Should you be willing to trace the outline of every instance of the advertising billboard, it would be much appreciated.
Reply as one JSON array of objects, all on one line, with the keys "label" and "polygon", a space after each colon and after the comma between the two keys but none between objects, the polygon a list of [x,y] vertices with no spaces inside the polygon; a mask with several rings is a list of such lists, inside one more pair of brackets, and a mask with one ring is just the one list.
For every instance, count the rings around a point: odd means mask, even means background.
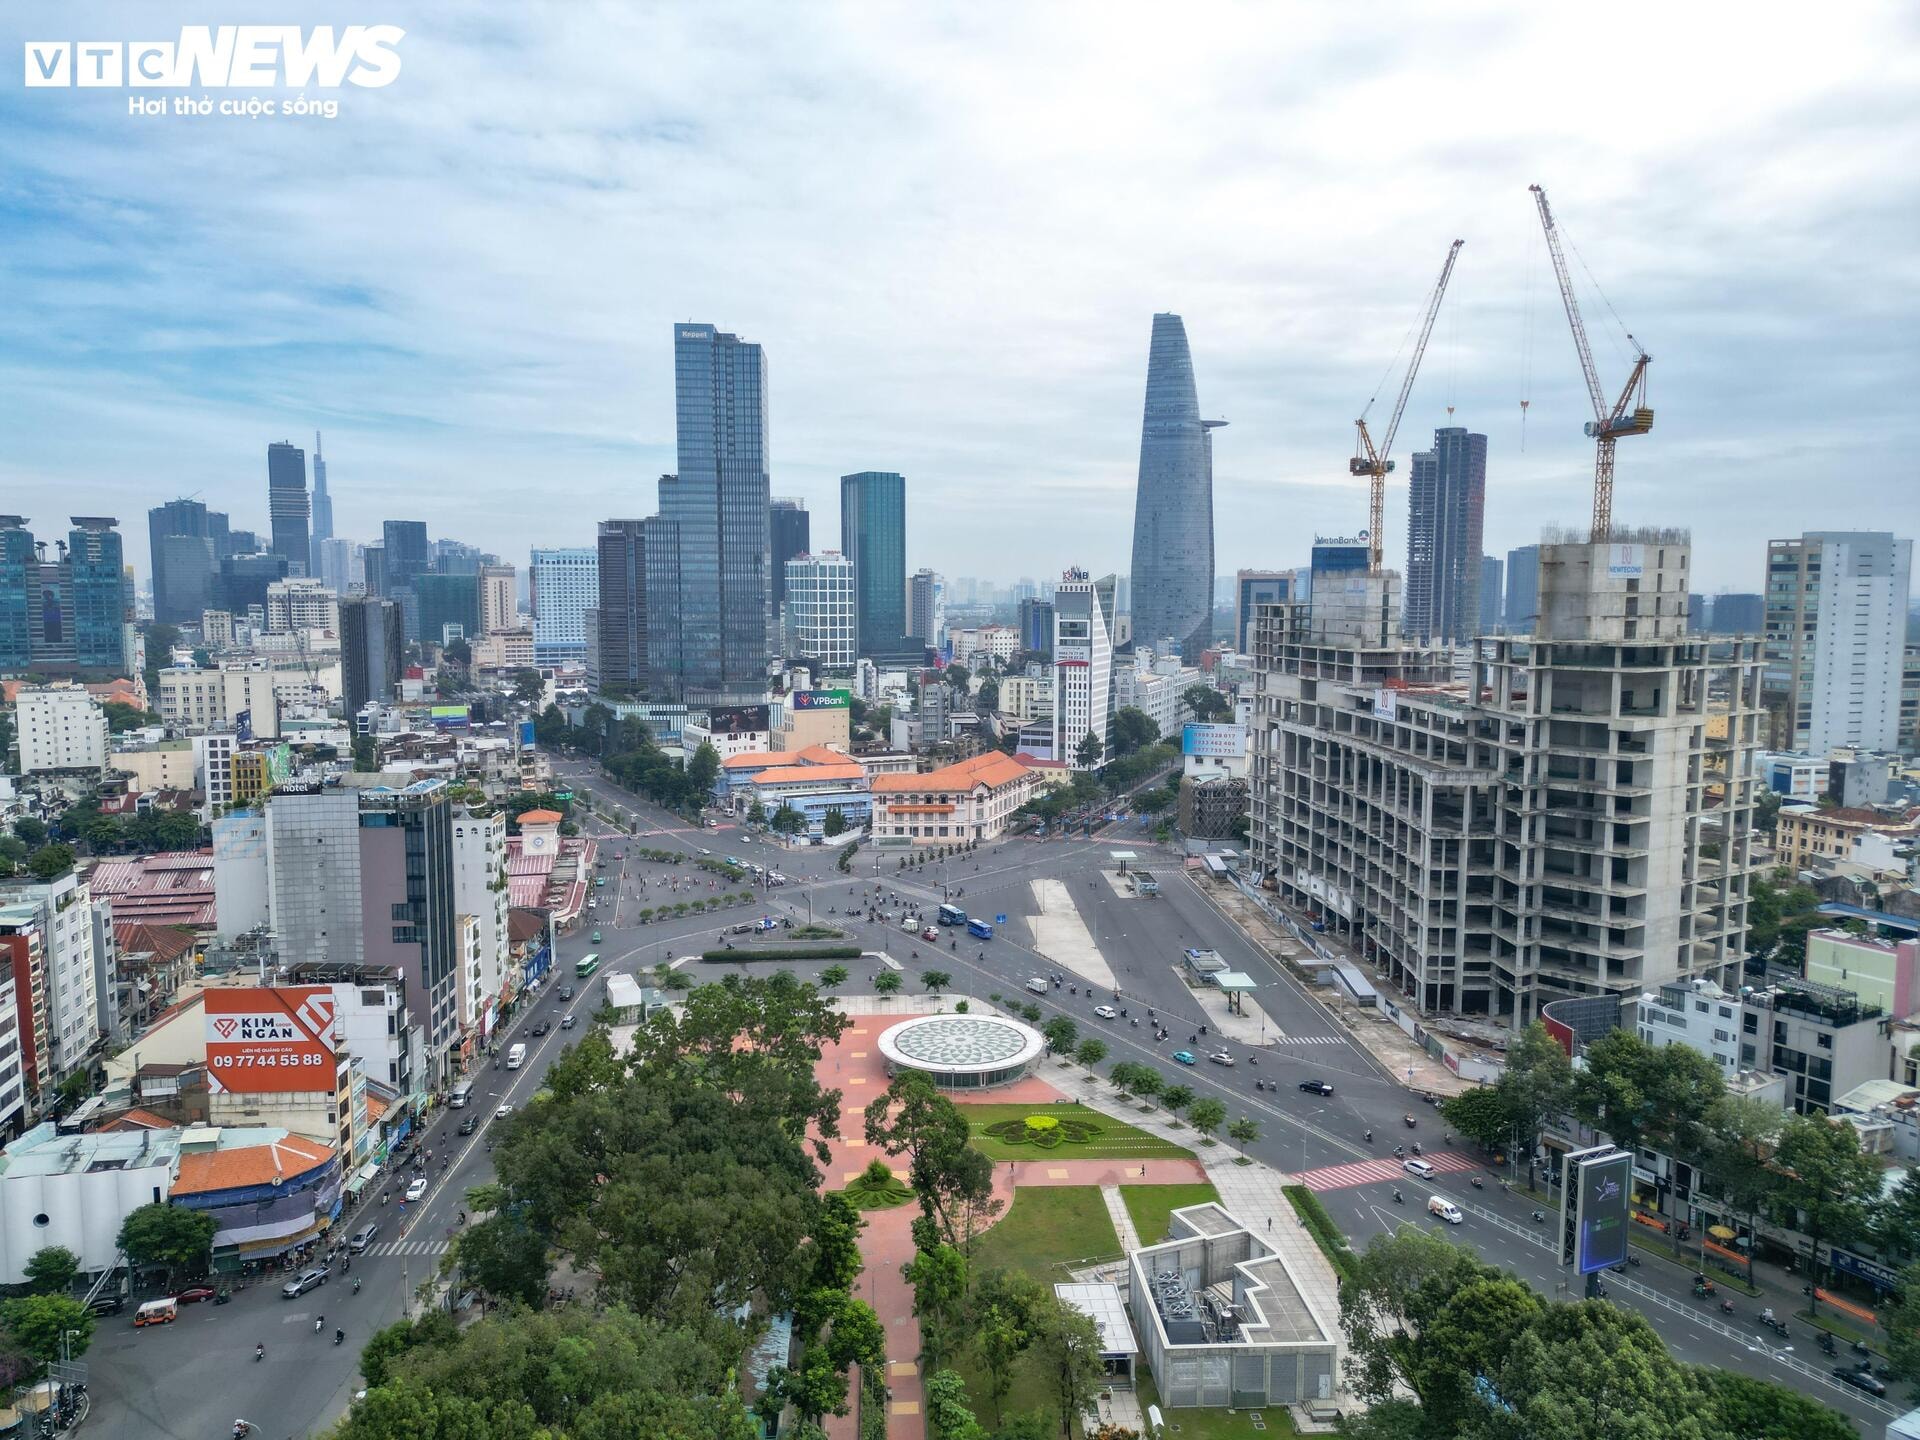
[{"label": "advertising billboard", "polygon": [[1608,1148],[1568,1155],[1563,1195],[1572,1199],[1574,1210],[1567,1232],[1572,1252],[1571,1262],[1579,1275],[1591,1274],[1625,1262],[1629,1246],[1631,1153]]},{"label": "advertising billboard", "polygon": [[470,711],[467,705],[436,705],[431,707],[430,712],[431,721],[436,728],[467,728],[470,723]]},{"label": "advertising billboard", "polygon": [[205,1030],[209,1087],[215,1092],[268,1093],[331,1091],[336,1084],[335,1015],[332,991],[326,986],[213,988],[205,991]]},{"label": "advertising billboard", "polygon": [[817,689],[809,691],[796,691],[788,697],[788,703],[795,711],[838,709],[847,709],[850,705],[851,691],[846,689]]},{"label": "advertising billboard", "polygon": [[1243,758],[1246,753],[1246,732],[1243,726],[1235,724],[1213,724],[1189,723],[1183,726],[1183,755],[1210,758]]},{"label": "advertising billboard", "polygon": [[770,706],[762,705],[722,706],[710,707],[707,712],[709,733],[719,735],[743,735],[768,732],[770,728]]}]

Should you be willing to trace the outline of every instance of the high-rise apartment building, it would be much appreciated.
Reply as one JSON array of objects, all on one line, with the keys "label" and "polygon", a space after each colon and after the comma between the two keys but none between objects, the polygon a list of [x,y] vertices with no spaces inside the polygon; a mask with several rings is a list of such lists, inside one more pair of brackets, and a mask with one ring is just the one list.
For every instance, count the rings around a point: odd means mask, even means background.
[{"label": "high-rise apartment building", "polygon": [[1412,456],[1410,475],[1408,563],[1406,572],[1404,624],[1408,636],[1453,644],[1470,640],[1479,623],[1479,595],[1485,495],[1486,437],[1459,427],[1443,427],[1435,430],[1433,449]]},{"label": "high-rise apartment building", "polygon": [[393,700],[404,665],[404,636],[399,608],[393,601],[373,596],[354,596],[339,601],[342,659],[341,670],[344,713],[350,724],[368,702]]},{"label": "high-rise apartment building", "polygon": [[1755,593],[1722,593],[1713,597],[1709,615],[1709,621],[1712,631],[1719,634],[1750,635],[1764,634],[1765,625],[1765,605],[1763,596]]},{"label": "high-rise apartment building", "polygon": [[478,577],[474,574],[429,574],[416,575],[410,584],[418,607],[420,640],[433,644],[447,644],[456,639],[470,639],[480,633],[480,602]]},{"label": "high-rise apartment building", "polygon": [[776,617],[785,598],[785,567],[788,560],[811,551],[810,518],[803,499],[776,497],[770,503],[771,579],[773,612]]},{"label": "high-rise apartment building", "polygon": [[[1112,672],[1116,611],[1114,575],[1093,580],[1083,568],[1066,569],[1054,596],[1055,628],[1053,644],[1053,757],[1075,769],[1094,769],[1108,758],[1111,742],[1111,721],[1114,710]],[[1097,745],[1086,746],[1090,735]]]},{"label": "high-rise apartment building", "polygon": [[318,630],[337,635],[339,624],[339,602],[337,594],[318,579],[301,578],[273,582],[267,586],[265,620],[265,628],[270,633],[281,634],[306,630]]},{"label": "high-rise apartment building", "polygon": [[1256,680],[1251,846],[1259,872],[1287,906],[1312,916],[1379,970],[1385,986],[1428,1012],[1476,1016],[1519,1028],[1559,997],[1606,994],[1622,998],[1695,977],[1738,985],[1744,958],[1758,712],[1758,642],[1707,643],[1684,634],[1690,548],[1679,532],[1621,533],[1616,544],[1540,546],[1538,620],[1531,633],[1494,640],[1468,683],[1455,683],[1451,648],[1405,641],[1391,613],[1397,576],[1314,576],[1311,603],[1263,607],[1255,623]]},{"label": "high-rise apartment building", "polygon": [[909,583],[907,634],[936,649],[943,646],[946,628],[944,580],[931,569],[921,569],[912,576]]},{"label": "high-rise apartment building", "polygon": [[860,655],[882,654],[897,649],[901,639],[909,634],[906,611],[904,476],[890,472],[860,472],[841,476],[841,551],[853,566],[857,596],[857,645]]},{"label": "high-rise apartment building", "polygon": [[513,566],[505,564],[488,564],[479,569],[480,628],[483,633],[508,630],[517,628],[516,574]]},{"label": "high-rise apartment building", "polygon": [[1498,557],[1483,556],[1480,563],[1479,609],[1477,635],[1493,635],[1501,629],[1504,612],[1504,564]]},{"label": "high-rise apartment building", "polygon": [[1054,607],[1051,600],[1030,596],[1019,601],[1018,617],[1019,643],[1021,649],[1027,653],[1051,656],[1055,621]]},{"label": "high-rise apartment building", "polygon": [[[99,1001],[101,980],[96,963],[94,902],[89,882],[73,871],[44,882],[22,879],[0,881],[0,934],[37,937],[44,999],[46,1071],[55,1085],[88,1064],[103,1030]],[[112,974],[107,975],[107,989],[112,989]]]},{"label": "high-rise apartment building", "polygon": [[288,574],[304,575],[311,558],[309,527],[311,500],[308,492],[305,451],[287,441],[271,443],[268,448],[268,507],[271,530],[270,551],[288,561]]},{"label": "high-rise apartment building", "polygon": [[589,617],[588,682],[595,691],[611,689],[635,695],[646,693],[651,686],[648,605],[649,572],[647,552],[649,533],[658,523],[639,519],[600,521],[597,550],[597,602]]},{"label": "high-rise apartment building", "polygon": [[1233,646],[1239,653],[1248,651],[1251,639],[1251,629],[1256,606],[1283,602],[1292,598],[1293,571],[1264,571],[1243,569],[1236,572],[1234,586],[1235,624]]},{"label": "high-rise apartment building", "polygon": [[1505,626],[1508,633],[1519,635],[1531,633],[1538,613],[1538,580],[1540,547],[1535,544],[1508,550],[1505,568],[1505,592],[1503,607]]},{"label": "high-rise apartment building", "polygon": [[1765,598],[1766,686],[1780,698],[1790,749],[1820,755],[1842,746],[1888,751],[1897,744],[1900,688],[1908,604],[1912,542],[1885,532],[1831,531],[1769,542]]},{"label": "high-rise apartment building", "polygon": [[761,698],[770,651],[771,564],[766,367],[762,347],[703,324],[674,326],[678,472],[659,481],[659,513],[675,551],[675,589],[652,588],[664,604],[649,604],[649,644],[658,686],[683,699],[720,702]]},{"label": "high-rise apartment building", "polygon": [[585,663],[586,657],[585,612],[598,603],[597,550],[585,547],[537,548],[530,552],[529,594],[533,613],[536,663],[542,664]]},{"label": "high-rise apartment building", "polygon": [[192,624],[211,604],[217,592],[218,564],[228,532],[228,517],[193,499],[181,498],[149,510],[151,578],[155,619],[170,624]]},{"label": "high-rise apartment building", "polygon": [[858,575],[855,565],[844,555],[831,551],[796,557],[787,564],[785,610],[792,649],[796,657],[817,660],[824,668],[835,671],[852,670],[858,651],[856,647]]},{"label": "high-rise apartment building", "polygon": [[[321,434],[316,430],[315,447],[312,464],[313,482],[311,501],[311,557],[308,575],[315,577],[324,577],[323,544],[333,538],[333,515],[331,499],[327,486],[327,470],[321,447]],[[344,587],[340,587],[340,593],[344,593]]]},{"label": "high-rise apartment building", "polygon": [[1168,635],[1179,641],[1183,660],[1192,664],[1211,641],[1214,559],[1211,430],[1224,422],[1201,421],[1192,360],[1182,318],[1174,314],[1155,314],[1152,324],[1133,534],[1130,604],[1122,606],[1132,615],[1133,635],[1155,643]]}]

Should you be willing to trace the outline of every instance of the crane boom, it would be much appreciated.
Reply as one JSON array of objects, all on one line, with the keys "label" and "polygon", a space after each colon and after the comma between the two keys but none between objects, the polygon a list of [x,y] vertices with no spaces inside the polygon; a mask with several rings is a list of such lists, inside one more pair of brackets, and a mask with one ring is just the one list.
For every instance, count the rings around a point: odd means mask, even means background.
[{"label": "crane boom", "polygon": [[1357,436],[1356,454],[1350,462],[1350,474],[1367,476],[1370,482],[1369,525],[1370,569],[1377,575],[1383,567],[1383,540],[1385,476],[1394,468],[1389,456],[1459,251],[1466,242],[1456,238],[1451,244],[1438,279],[1430,295],[1415,344],[1381,442],[1376,448],[1364,414],[1356,420]]},{"label": "crane boom", "polygon": [[[1645,372],[1652,358],[1633,340],[1637,358],[1618,399],[1609,407],[1596,367],[1556,225],[1544,188],[1537,184],[1529,186],[1535,201],[1595,418],[1585,426],[1585,433],[1597,442],[1590,541],[1602,544],[1610,534],[1615,447],[1619,436],[1646,433],[1653,423],[1653,411],[1644,404]],[[1626,409],[1638,394],[1642,400],[1629,417]]]}]

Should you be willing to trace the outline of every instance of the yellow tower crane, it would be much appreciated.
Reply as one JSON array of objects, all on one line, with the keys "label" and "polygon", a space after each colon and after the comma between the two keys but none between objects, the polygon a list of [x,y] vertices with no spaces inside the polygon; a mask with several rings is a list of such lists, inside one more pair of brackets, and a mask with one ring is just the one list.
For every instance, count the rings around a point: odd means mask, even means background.
[{"label": "yellow tower crane", "polygon": [[[1350,461],[1350,474],[1370,478],[1369,539],[1371,572],[1379,575],[1383,566],[1383,520],[1386,476],[1394,469],[1394,462],[1388,458],[1459,250],[1466,242],[1457,238],[1450,246],[1443,268],[1428,300],[1423,319],[1388,423],[1377,448],[1368,427],[1365,411],[1357,421],[1356,453]],[[1366,412],[1371,410],[1373,399],[1369,400]]]},{"label": "yellow tower crane", "polygon": [[1645,374],[1651,358],[1629,332],[1627,338],[1637,352],[1632,370],[1617,400],[1609,407],[1606,401],[1570,277],[1557,228],[1544,189],[1537,183],[1529,187],[1536,203],[1595,418],[1584,426],[1584,433],[1597,441],[1590,542],[1605,543],[1613,531],[1611,517],[1615,448],[1619,437],[1647,433],[1652,427],[1655,412],[1645,402]]}]

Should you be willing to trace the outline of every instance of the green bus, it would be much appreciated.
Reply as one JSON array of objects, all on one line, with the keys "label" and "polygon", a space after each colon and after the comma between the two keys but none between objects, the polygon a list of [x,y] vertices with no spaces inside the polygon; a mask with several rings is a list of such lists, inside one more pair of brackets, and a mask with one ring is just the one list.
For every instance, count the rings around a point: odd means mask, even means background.
[{"label": "green bus", "polygon": [[600,957],[597,953],[590,953],[576,961],[576,978],[583,980],[590,978],[596,973],[600,965]]}]

